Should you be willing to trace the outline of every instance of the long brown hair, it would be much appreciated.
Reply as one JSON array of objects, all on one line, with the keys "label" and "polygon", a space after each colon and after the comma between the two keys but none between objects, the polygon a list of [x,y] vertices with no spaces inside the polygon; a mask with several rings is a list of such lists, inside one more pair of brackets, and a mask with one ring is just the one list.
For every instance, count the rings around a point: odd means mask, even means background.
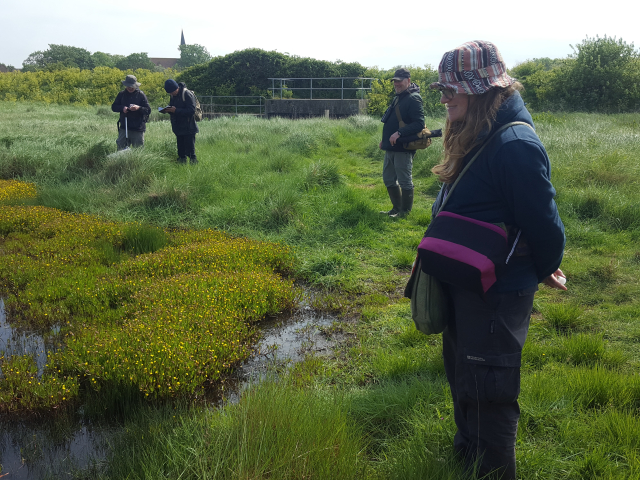
[{"label": "long brown hair", "polygon": [[447,118],[445,126],[444,144],[444,157],[441,163],[433,167],[431,171],[438,176],[440,182],[451,184],[456,179],[463,166],[463,159],[469,152],[482,143],[483,139],[478,136],[484,131],[489,131],[496,118],[499,109],[506,99],[510,97],[517,91],[523,88],[518,81],[508,87],[495,87],[480,95],[473,95],[469,97],[469,104],[464,120],[451,122]]}]

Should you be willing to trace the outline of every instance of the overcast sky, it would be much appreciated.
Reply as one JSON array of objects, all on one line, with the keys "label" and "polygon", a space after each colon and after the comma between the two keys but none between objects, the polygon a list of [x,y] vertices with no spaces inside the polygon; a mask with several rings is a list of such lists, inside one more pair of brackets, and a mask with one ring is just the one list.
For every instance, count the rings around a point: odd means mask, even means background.
[{"label": "overcast sky", "polygon": [[245,1],[209,2],[162,0],[138,0],[119,2],[100,0],[29,0],[22,2],[4,2],[0,11],[0,62],[20,68],[30,52],[48,49],[48,44],[61,44],[114,54],[145,52],[151,57],[179,57],[180,29],[184,29],[186,43],[204,45],[214,57],[249,48],[258,48],[329,61],[340,60],[385,68],[397,66],[437,66],[443,53],[466,41],[476,39],[490,40],[498,46],[509,68],[525,60],[538,57],[564,58],[573,52],[570,45],[578,44],[588,36],[616,36],[640,49],[640,29],[638,25],[638,4],[629,0],[593,3],[561,0],[514,1],[491,7],[489,2],[430,2],[426,1],[400,2],[330,0],[297,2]]}]

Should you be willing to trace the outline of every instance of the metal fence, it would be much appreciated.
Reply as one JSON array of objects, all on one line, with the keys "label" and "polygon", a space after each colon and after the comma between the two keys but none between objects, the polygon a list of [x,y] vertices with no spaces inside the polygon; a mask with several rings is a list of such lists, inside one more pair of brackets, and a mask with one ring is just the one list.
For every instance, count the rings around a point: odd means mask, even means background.
[{"label": "metal fence", "polygon": [[204,116],[211,117],[219,115],[234,115],[243,114],[261,116],[265,116],[265,105],[266,99],[262,96],[198,96]]},{"label": "metal fence", "polygon": [[[283,92],[291,92],[293,96],[295,91],[309,91],[309,99],[313,99],[313,91],[340,91],[340,99],[345,99],[345,92],[350,92],[355,91],[355,98],[364,98],[365,93],[371,90],[372,82],[377,78],[363,77],[328,77],[304,78],[269,78],[272,82],[271,92],[274,99],[277,98],[283,99]],[[337,86],[326,87],[326,84],[332,84]],[[337,98],[331,97],[322,96],[322,98]],[[359,81],[361,86],[352,86],[358,84]],[[314,88],[314,81],[316,81],[316,85]],[[297,86],[297,85],[306,84],[303,86]],[[347,80],[347,86],[344,85]],[[368,82],[367,86],[364,85]]]}]

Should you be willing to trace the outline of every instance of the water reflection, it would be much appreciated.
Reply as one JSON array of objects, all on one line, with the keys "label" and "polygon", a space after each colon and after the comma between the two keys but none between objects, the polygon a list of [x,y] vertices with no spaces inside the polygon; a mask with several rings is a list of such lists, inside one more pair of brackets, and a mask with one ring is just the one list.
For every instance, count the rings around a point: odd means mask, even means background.
[{"label": "water reflection", "polygon": [[241,393],[249,384],[258,382],[265,378],[268,369],[275,364],[282,366],[291,365],[304,359],[307,354],[321,355],[330,353],[335,343],[322,333],[323,327],[328,327],[337,319],[332,316],[320,314],[309,307],[302,307],[289,316],[265,320],[260,323],[262,338],[257,346],[255,355],[245,362],[241,368],[237,369],[234,376],[231,380],[231,388],[224,397],[225,402],[236,403],[239,399]]},{"label": "water reflection", "polygon": [[63,418],[38,420],[14,422],[0,421],[0,461],[1,469],[0,476],[7,475],[7,480],[32,480],[50,478],[54,479],[71,477],[71,473],[89,469],[93,465],[97,465],[105,456],[109,431],[102,429],[97,429],[90,426],[80,424],[79,418]]},{"label": "water reflection", "polygon": [[60,330],[58,326],[48,332],[46,341],[42,334],[24,329],[20,330],[15,329],[10,326],[6,318],[6,314],[3,299],[0,299],[0,355],[4,354],[5,358],[15,355],[30,355],[35,359],[38,369],[38,376],[42,376],[47,360],[47,351],[54,351],[54,339]]},{"label": "water reflection", "polygon": [[[56,419],[46,418],[35,421],[8,421],[0,419],[0,478],[7,474],[7,480],[29,480],[71,477],[73,472],[85,471],[89,476],[93,465],[99,469],[107,454],[109,439],[118,432],[119,427],[91,424],[79,413],[71,415],[59,415]],[[328,327],[335,321],[334,317],[319,314],[308,307],[302,307],[291,315],[263,321],[260,325],[263,337],[257,346],[256,355],[239,368],[231,380],[225,384],[225,402],[237,402],[243,389],[250,383],[259,382],[266,374],[269,367],[275,363],[281,366],[291,365],[301,360],[309,353],[320,355],[332,352],[333,343],[322,333],[323,327]],[[0,352],[4,350],[5,356],[31,354],[35,356],[40,373],[46,362],[46,352],[53,347],[53,342],[46,341],[34,332],[18,331],[11,328],[5,316],[4,304],[0,298]]]}]

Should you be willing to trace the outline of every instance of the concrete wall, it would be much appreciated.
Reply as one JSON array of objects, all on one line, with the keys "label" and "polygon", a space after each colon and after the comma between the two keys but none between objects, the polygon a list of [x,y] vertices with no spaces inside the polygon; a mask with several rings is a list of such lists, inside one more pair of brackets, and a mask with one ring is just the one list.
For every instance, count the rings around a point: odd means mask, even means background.
[{"label": "concrete wall", "polygon": [[367,108],[368,100],[350,100],[328,99],[307,100],[301,99],[279,99],[275,100],[266,100],[266,114],[267,118],[276,116],[294,118],[322,117],[327,115],[332,118],[342,118],[359,114],[367,114]]}]

